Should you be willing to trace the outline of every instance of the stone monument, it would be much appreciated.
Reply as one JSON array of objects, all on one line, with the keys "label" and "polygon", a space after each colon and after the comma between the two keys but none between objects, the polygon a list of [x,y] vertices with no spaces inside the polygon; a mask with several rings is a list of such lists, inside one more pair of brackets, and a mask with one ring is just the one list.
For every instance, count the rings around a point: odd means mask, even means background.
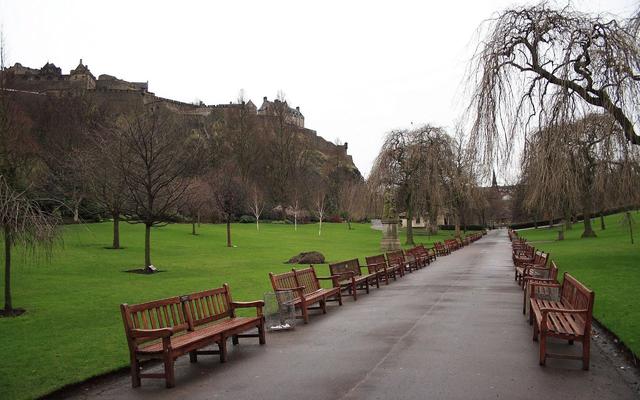
[{"label": "stone monument", "polygon": [[383,235],[380,246],[383,252],[402,249],[400,243],[398,236],[398,227],[399,221],[393,199],[393,195],[389,189],[386,189],[384,197],[384,202],[382,222],[383,227],[382,231]]}]

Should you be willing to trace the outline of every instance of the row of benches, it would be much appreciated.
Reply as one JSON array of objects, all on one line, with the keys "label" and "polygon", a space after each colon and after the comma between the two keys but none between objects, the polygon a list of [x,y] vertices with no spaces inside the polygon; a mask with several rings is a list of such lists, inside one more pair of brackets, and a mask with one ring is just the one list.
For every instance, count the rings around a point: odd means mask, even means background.
[{"label": "row of benches", "polygon": [[[592,316],[595,294],[571,275],[565,272],[561,283],[557,280],[558,268],[554,261],[549,262],[549,254],[535,248],[519,237],[515,231],[509,230],[509,237],[512,243],[512,254],[515,271],[515,279],[522,288],[524,293],[523,314],[529,313],[529,322],[533,327],[533,341],[539,341],[539,359],[540,365],[545,365],[547,358],[581,359],[584,371],[589,369]],[[551,353],[547,351],[547,339],[551,337],[567,340],[571,346],[575,341],[582,342],[582,355],[563,354]]]},{"label": "row of benches", "polygon": [[[264,302],[260,300],[248,302],[233,301],[228,284],[218,288],[134,305],[124,304],[120,306],[130,355],[132,387],[140,386],[142,378],[164,379],[168,388],[175,386],[174,362],[178,357],[188,354],[191,362],[196,363],[198,355],[218,355],[222,363],[226,361],[228,338],[232,339],[233,346],[239,344],[239,338],[258,338],[260,345],[265,344],[265,323],[263,312]],[[421,245],[406,251],[400,250],[366,258],[367,265],[361,266],[357,258],[328,265],[332,276],[318,277],[313,266],[279,274],[269,273],[274,291],[291,290],[295,296],[294,305],[301,311],[304,322],[309,322],[308,310],[316,308],[326,313],[326,302],[334,301],[342,305],[342,292],[346,291],[357,301],[357,290],[369,291],[374,284],[378,288],[382,282],[388,285],[390,279],[396,280],[404,275],[425,267],[435,259],[480,238],[482,234],[475,234],[463,239],[448,241],[428,249]],[[154,359],[162,361],[164,368],[163,373],[142,373],[141,362]],[[255,317],[236,316],[236,309],[248,307],[257,309]],[[323,288],[319,283],[323,280],[331,281],[331,288]],[[215,344],[218,350],[201,350]],[[438,251],[437,247],[444,247],[443,251]]]}]

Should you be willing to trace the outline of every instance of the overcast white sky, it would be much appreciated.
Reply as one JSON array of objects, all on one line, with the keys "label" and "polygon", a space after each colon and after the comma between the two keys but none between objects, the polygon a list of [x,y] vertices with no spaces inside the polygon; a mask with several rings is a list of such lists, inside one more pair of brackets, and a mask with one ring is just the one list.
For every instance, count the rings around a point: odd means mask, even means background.
[{"label": "overcast white sky", "polygon": [[[386,131],[414,123],[430,123],[451,128],[465,107],[464,78],[468,61],[477,43],[476,32],[480,24],[495,13],[519,2],[498,0],[484,1],[387,1],[241,1],[52,1],[0,0],[0,18],[7,43],[9,62],[38,68],[50,60],[67,73],[82,59],[96,76],[107,73],[129,81],[149,81],[149,89],[160,96],[188,102],[199,99],[208,104],[227,103],[237,98],[240,88],[260,107],[263,95],[273,99],[281,89],[292,106],[300,106],[306,120],[305,124],[327,140],[348,142],[356,165],[364,175],[368,174]],[[638,3],[628,0],[577,0],[570,2],[580,10],[629,16],[636,8]]]}]

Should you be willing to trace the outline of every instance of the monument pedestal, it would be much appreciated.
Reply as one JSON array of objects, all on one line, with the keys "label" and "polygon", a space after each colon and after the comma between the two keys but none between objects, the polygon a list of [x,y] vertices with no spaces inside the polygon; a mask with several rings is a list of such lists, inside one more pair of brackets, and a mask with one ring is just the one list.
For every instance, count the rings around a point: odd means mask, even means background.
[{"label": "monument pedestal", "polygon": [[392,251],[401,249],[401,245],[398,236],[398,227],[399,221],[394,219],[395,220],[384,220],[383,218],[382,222],[383,230],[382,228],[383,235],[380,246],[383,252]]}]

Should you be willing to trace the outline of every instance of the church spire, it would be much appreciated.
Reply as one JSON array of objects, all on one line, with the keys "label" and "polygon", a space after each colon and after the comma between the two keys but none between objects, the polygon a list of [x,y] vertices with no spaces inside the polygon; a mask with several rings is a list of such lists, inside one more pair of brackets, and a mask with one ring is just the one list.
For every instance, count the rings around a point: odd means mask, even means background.
[{"label": "church spire", "polygon": [[495,171],[494,169],[492,172],[493,176],[492,177],[492,187],[497,187],[498,185],[497,186],[497,181]]}]

